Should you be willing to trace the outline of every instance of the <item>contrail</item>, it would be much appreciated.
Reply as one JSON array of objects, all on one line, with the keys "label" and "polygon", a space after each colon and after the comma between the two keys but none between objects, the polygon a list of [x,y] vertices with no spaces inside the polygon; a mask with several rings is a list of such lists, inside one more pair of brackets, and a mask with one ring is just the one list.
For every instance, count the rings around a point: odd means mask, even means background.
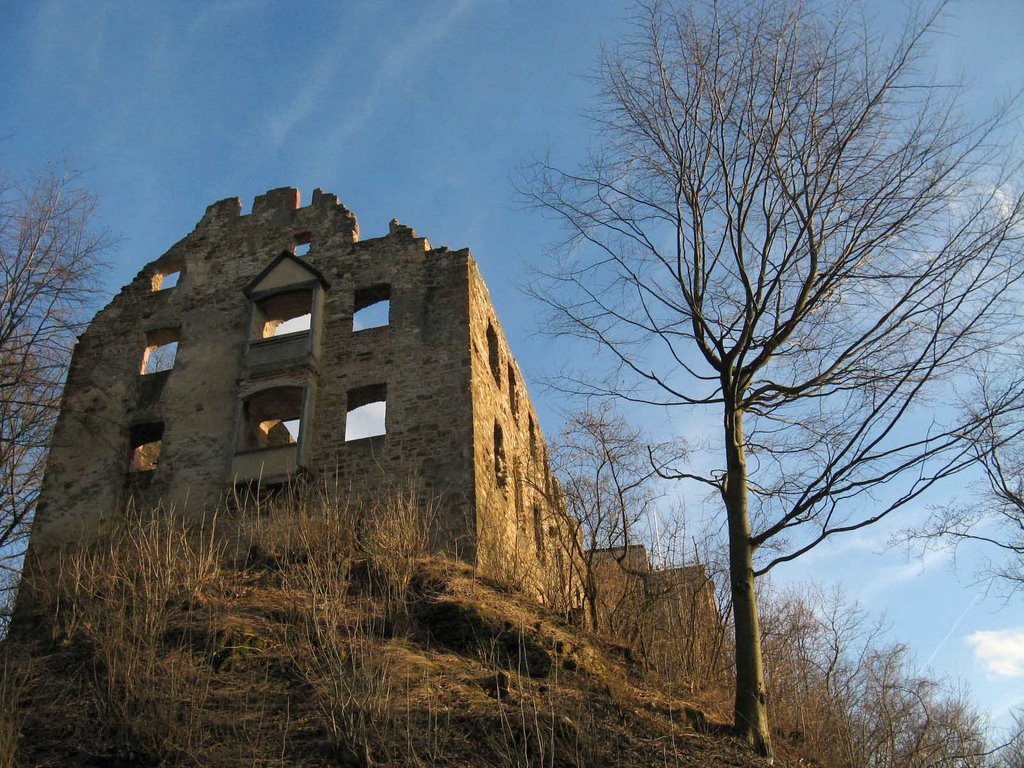
[{"label": "contrail", "polygon": [[975,593],[968,605],[954,622],[947,633],[938,644],[923,666],[928,668],[938,653],[956,630],[969,611],[970,611],[979,599],[979,593]]}]

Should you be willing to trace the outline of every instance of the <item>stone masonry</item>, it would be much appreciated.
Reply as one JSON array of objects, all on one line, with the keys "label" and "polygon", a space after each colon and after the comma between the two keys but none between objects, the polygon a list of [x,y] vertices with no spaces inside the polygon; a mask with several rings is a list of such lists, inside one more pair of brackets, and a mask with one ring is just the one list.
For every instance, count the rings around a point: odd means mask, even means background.
[{"label": "stone masonry", "polygon": [[[383,484],[415,481],[441,511],[433,532],[437,549],[457,555],[491,574],[510,567],[539,590],[554,570],[562,570],[557,490],[549,471],[545,443],[518,366],[509,349],[471,252],[437,247],[394,220],[387,236],[361,241],[356,217],[331,194],[315,190],[309,207],[301,207],[298,190],[282,187],[257,197],[248,215],[237,197],[212,204],[192,232],[143,269],[94,319],[76,345],[29,548],[42,561],[60,548],[100,539],[130,503],[165,509],[199,520],[239,488],[273,488],[302,477],[357,496]],[[348,421],[387,414],[373,436],[353,437]],[[358,318],[363,310],[377,313],[376,327],[363,327]]]}]

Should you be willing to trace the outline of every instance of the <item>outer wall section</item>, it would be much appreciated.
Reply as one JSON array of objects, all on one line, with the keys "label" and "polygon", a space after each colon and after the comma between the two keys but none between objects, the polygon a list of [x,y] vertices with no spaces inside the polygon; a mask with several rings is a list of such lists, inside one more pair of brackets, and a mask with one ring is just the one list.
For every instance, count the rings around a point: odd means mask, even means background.
[{"label": "outer wall section", "polygon": [[[473,561],[474,499],[469,343],[468,251],[431,250],[429,243],[406,227],[393,226],[390,236],[355,244],[341,261],[316,259],[313,245],[309,258],[331,284],[324,305],[324,338],[320,353],[320,377],[313,433],[313,456],[322,481],[332,493],[357,499],[371,497],[380,487],[416,488],[422,502],[431,508],[435,547]],[[349,392],[381,384],[386,385],[386,436],[345,442],[346,414]],[[390,286],[390,320],[388,326],[353,331],[354,300],[358,291],[377,285]]]},{"label": "outer wall section", "polygon": [[550,475],[546,447],[520,369],[509,349],[485,284],[474,262],[470,263],[470,307],[472,350],[472,379],[477,515],[478,558],[481,569],[524,586],[533,585],[542,601],[579,602],[561,593],[569,582],[567,565],[574,552],[565,523],[557,486]]},{"label": "outer wall section", "polygon": [[[470,388],[468,253],[434,249],[410,229],[393,222],[388,236],[359,243],[356,218],[331,195],[315,191],[311,206],[300,208],[297,190],[284,188],[256,198],[251,215],[243,215],[237,198],[211,205],[193,232],[140,272],[93,321],[76,346],[31,541],[33,557],[42,557],[56,548],[102,537],[108,522],[123,513],[131,498],[144,507],[173,508],[197,520],[220,503],[235,483],[237,467],[258,465],[260,456],[236,460],[244,398],[264,387],[283,386],[305,393],[298,457],[304,475],[355,501],[390,483],[413,484],[441,512],[434,529],[436,546],[473,560],[475,531],[472,410]],[[285,252],[310,243],[296,269],[318,286],[308,353],[294,359],[257,357],[250,352],[254,308],[246,290]],[[352,390],[383,384],[387,401],[386,435],[345,442],[345,423]],[[358,331],[352,326],[356,291],[386,285],[391,310],[387,326]],[[170,334],[179,340],[172,370],[163,373],[140,375],[146,346]],[[151,431],[160,428],[159,460],[153,470],[137,474],[130,470],[133,435]],[[160,274],[181,270],[176,287],[158,291]],[[297,267],[285,265],[285,276]]]}]

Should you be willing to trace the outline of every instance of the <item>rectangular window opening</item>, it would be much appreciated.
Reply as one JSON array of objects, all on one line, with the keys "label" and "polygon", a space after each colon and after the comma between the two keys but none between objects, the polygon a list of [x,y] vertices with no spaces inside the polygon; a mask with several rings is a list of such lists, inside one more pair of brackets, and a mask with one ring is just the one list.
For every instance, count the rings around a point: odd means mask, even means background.
[{"label": "rectangular window opening", "polygon": [[307,255],[309,253],[311,245],[311,235],[308,233],[304,233],[296,235],[295,240],[296,243],[293,251],[295,256],[300,257]]},{"label": "rectangular window opening", "polygon": [[254,339],[267,339],[295,333],[309,332],[311,326],[313,293],[312,289],[302,289],[281,292],[254,302],[253,315],[253,330],[252,335]]},{"label": "rectangular window opening", "polygon": [[180,339],[180,329],[175,327],[170,329],[162,329],[146,332],[146,345],[141,362],[140,371],[142,375],[168,371],[173,368]]},{"label": "rectangular window opening", "polygon": [[386,434],[386,419],[387,397],[386,384],[376,384],[348,391],[345,431],[345,442],[352,441]]},{"label": "rectangular window opening", "polygon": [[297,444],[301,433],[302,418],[305,390],[299,386],[271,387],[254,393],[243,400],[238,448],[239,452],[267,449]]},{"label": "rectangular window opening", "polygon": [[162,438],[164,427],[163,423],[151,423],[131,426],[129,435],[130,445],[129,472],[138,473],[154,471],[157,467],[162,447]]},{"label": "rectangular window opening", "polygon": [[165,266],[159,271],[153,274],[151,280],[151,291],[156,292],[166,290],[176,287],[179,282],[182,271],[182,266]]},{"label": "rectangular window opening", "polygon": [[355,290],[353,313],[353,332],[390,325],[390,305],[391,293],[390,286],[384,283]]}]

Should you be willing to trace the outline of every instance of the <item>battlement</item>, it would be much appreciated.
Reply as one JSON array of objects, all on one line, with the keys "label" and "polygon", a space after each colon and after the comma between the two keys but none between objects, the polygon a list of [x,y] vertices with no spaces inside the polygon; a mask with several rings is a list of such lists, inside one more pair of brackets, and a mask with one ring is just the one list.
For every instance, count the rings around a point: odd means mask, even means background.
[{"label": "battlement", "polygon": [[324,192],[318,188],[314,190],[311,204],[305,207],[301,206],[301,194],[297,188],[282,187],[270,190],[254,199],[250,213],[242,214],[243,204],[241,198],[227,198],[209,205],[203,217],[197,225],[197,230],[255,222],[284,228],[323,225],[330,222],[336,231],[349,233],[352,243],[359,240],[358,223],[353,213],[341,203],[335,194]]}]

